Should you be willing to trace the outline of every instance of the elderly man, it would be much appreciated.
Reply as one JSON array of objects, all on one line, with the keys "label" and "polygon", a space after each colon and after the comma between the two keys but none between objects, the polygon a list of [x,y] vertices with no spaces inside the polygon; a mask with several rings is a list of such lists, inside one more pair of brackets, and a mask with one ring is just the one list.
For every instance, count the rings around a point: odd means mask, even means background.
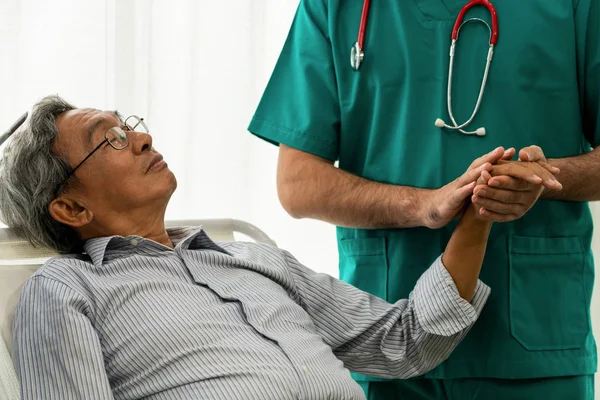
[{"label": "elderly man", "polygon": [[[361,399],[365,396],[348,371],[389,378],[407,378],[424,373],[445,360],[476,320],[488,296],[489,288],[478,280],[491,223],[480,220],[472,206],[467,207],[443,255],[421,277],[409,299],[390,304],[331,277],[308,270],[286,251],[265,245],[246,243],[215,243],[199,228],[167,230],[164,223],[165,209],[178,183],[160,154],[155,151],[143,120],[135,116],[122,120],[117,112],[75,108],[57,96],[47,97],[35,106],[29,120],[11,139],[0,164],[0,204],[2,219],[35,244],[53,248],[66,255],[48,261],[24,286],[14,322],[14,357],[24,399],[191,399]],[[464,176],[472,189],[477,179],[503,156],[505,151],[499,148],[476,161]]]}]

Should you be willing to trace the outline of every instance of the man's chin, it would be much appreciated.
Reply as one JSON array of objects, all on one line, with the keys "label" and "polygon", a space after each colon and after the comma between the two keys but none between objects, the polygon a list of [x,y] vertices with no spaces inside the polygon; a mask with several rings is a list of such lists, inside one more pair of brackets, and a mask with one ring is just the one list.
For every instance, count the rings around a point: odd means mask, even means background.
[{"label": "man's chin", "polygon": [[169,197],[176,191],[178,184],[177,180],[173,172],[169,170],[168,169],[169,181],[168,185],[169,189]]},{"label": "man's chin", "polygon": [[175,191],[178,185],[178,183],[175,175],[171,170],[167,168],[168,170],[168,174],[170,175],[171,179],[172,189],[172,193]]},{"label": "man's chin", "polygon": [[178,184],[177,180],[173,172],[167,168],[161,172],[160,170],[160,174],[154,175],[150,181],[146,181],[144,185],[145,187],[145,192],[152,197],[164,199],[165,198],[170,199],[170,198],[177,188]]}]

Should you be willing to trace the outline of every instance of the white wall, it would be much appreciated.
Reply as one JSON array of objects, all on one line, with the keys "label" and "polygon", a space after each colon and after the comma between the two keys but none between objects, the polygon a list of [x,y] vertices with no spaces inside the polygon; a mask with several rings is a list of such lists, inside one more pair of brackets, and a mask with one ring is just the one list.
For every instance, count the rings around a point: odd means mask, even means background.
[{"label": "white wall", "polygon": [[[286,37],[298,0],[263,0],[228,2],[201,0],[55,0],[1,0],[0,8],[0,131],[7,127],[37,100],[47,94],[58,93],[76,105],[108,109],[117,108],[125,114],[134,112],[146,117],[155,139],[155,145],[164,155],[180,184],[168,211],[168,219],[191,218],[232,217],[246,220],[259,226],[311,268],[337,276],[337,255],[334,227],[321,222],[292,220],[282,209],[278,202],[275,187],[276,148],[252,137],[246,129]],[[595,331],[600,333],[600,296],[596,290],[593,309]],[[600,236],[596,235],[593,242],[596,253],[600,255]],[[596,219],[600,222],[600,206],[593,206]]]}]

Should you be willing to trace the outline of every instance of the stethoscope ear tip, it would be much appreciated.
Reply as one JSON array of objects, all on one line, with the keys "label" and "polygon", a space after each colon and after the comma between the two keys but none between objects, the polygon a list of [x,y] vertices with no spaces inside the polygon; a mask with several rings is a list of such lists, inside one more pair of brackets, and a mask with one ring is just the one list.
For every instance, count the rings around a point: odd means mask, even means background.
[{"label": "stethoscope ear tip", "polygon": [[438,118],[437,120],[436,118],[435,125],[436,127],[441,128],[445,127],[446,124],[445,123],[442,119]]},{"label": "stethoscope ear tip", "polygon": [[481,137],[486,135],[486,129],[482,127],[480,128],[478,128],[475,133],[476,133],[476,135]]}]

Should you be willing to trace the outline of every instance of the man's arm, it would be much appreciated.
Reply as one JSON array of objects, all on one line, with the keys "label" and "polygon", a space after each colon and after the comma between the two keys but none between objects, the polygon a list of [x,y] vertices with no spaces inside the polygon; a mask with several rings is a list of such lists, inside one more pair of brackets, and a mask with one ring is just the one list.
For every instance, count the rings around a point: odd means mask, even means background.
[{"label": "man's arm", "polygon": [[93,399],[104,400],[113,398],[109,382],[105,371],[102,351],[99,339],[91,323],[86,314],[90,312],[89,305],[81,295],[62,283],[42,276],[37,276],[29,280],[24,286],[17,309],[13,327],[14,335],[14,360],[23,400],[64,399]]},{"label": "man's arm", "polygon": [[544,190],[540,198],[571,201],[595,201],[600,200],[600,148],[597,148],[592,151],[585,154],[573,157],[556,159],[549,159],[550,164],[559,168],[560,170],[559,178],[563,186],[562,190]]},{"label": "man's arm", "polygon": [[482,169],[490,170],[492,165],[504,157],[512,157],[512,150],[505,153],[503,148],[498,148],[474,161],[465,174],[449,184],[437,190],[431,190],[378,183],[354,175],[335,167],[331,161],[280,144],[277,180],[279,198],[286,211],[295,218],[315,218],[340,226],[360,228],[407,228],[421,226],[437,228],[444,226],[459,215],[467,198],[472,194],[474,183],[479,177]]},{"label": "man's arm", "polygon": [[477,319],[489,295],[489,288],[478,280],[491,223],[479,221],[474,207],[470,206],[461,219],[443,255],[422,275],[409,298],[390,304],[326,274],[318,274],[306,268],[288,254],[288,262],[293,273],[300,304],[311,316],[320,335],[349,369],[360,373],[388,378],[407,378],[420,375],[430,370],[446,359]]}]

